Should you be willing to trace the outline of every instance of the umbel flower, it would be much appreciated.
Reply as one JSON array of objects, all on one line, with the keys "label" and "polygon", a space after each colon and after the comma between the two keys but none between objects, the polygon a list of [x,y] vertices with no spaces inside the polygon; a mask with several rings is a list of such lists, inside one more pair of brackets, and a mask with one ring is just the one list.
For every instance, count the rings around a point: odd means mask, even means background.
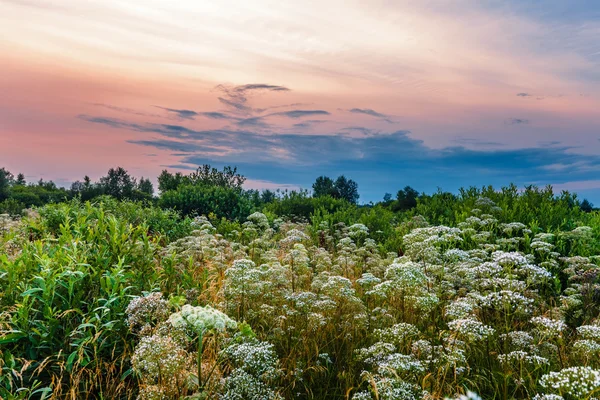
[{"label": "umbel flower", "polygon": [[543,376],[540,381],[541,386],[550,390],[550,391],[557,392],[561,395],[569,395],[579,399],[588,397],[600,391],[600,371],[587,367],[570,367],[557,372],[551,372]]},{"label": "umbel flower", "polygon": [[202,368],[203,339],[205,334],[211,332],[216,333],[220,333],[224,332],[228,329],[236,329],[237,323],[222,312],[215,309],[209,306],[198,306],[194,307],[187,304],[182,307],[181,311],[171,315],[168,320],[171,325],[176,328],[182,328],[197,334],[198,347],[197,358],[197,376],[199,389],[203,389]]},{"label": "umbel flower", "polygon": [[204,307],[200,306],[195,307],[186,304],[182,307],[181,311],[173,314],[169,317],[169,321],[174,328],[186,328],[198,334],[203,334],[210,331],[223,332],[227,329],[236,329],[237,323],[222,312],[209,306]]}]

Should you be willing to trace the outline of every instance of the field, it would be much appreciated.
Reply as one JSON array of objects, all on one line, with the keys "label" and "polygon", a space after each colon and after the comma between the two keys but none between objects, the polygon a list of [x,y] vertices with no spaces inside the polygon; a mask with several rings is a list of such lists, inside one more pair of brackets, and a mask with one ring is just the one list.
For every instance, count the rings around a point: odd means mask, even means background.
[{"label": "field", "polygon": [[0,397],[7,399],[52,398],[77,399],[344,399],[367,400],[469,398],[500,399],[590,399],[600,396],[600,312],[599,259],[600,215],[583,212],[568,198],[533,190],[463,194],[451,201],[441,195],[424,200],[408,212],[395,213],[383,207],[312,210],[308,218],[295,218],[285,209],[298,200],[288,198],[235,221],[213,215],[189,217],[148,204],[100,197],[90,202],[72,201],[39,207],[20,219],[4,215],[0,221]]}]

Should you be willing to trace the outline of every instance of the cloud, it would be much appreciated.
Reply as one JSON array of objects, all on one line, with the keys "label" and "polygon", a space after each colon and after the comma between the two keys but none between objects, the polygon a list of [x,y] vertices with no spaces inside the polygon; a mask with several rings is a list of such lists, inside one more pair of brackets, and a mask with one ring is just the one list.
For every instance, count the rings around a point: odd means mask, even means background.
[{"label": "cloud", "polygon": [[363,127],[353,126],[349,127],[346,127],[341,129],[342,131],[357,132],[362,134],[366,136],[369,135],[373,134],[377,131]]},{"label": "cloud", "polygon": [[528,93],[522,92],[521,93],[517,93],[516,96],[523,97],[531,97],[532,95]]},{"label": "cloud", "polygon": [[367,109],[353,108],[349,110],[347,110],[351,113],[368,115],[373,117],[380,118],[389,123],[395,123],[386,115],[378,112],[372,109]]},{"label": "cloud", "polygon": [[123,113],[124,113],[141,116],[152,117],[160,117],[160,115],[156,114],[143,112],[128,108],[111,105],[107,104],[99,103],[91,103],[93,106],[100,107]]},{"label": "cloud", "polygon": [[369,115],[374,117],[383,118],[388,117],[385,115],[370,109],[351,108],[348,112]]},{"label": "cloud", "polygon": [[166,111],[172,114],[175,114],[178,119],[183,120],[183,119],[194,120],[196,116],[201,115],[197,112],[192,110],[167,108],[160,106],[153,106],[155,107]]},{"label": "cloud", "polygon": [[571,191],[576,191],[587,190],[600,189],[600,180],[594,179],[589,180],[575,181],[568,181],[557,183],[552,184],[553,188],[560,191],[564,190]]},{"label": "cloud", "polygon": [[477,146],[484,147],[489,147],[504,146],[504,144],[499,142],[493,141],[489,141],[472,138],[469,138],[459,137],[453,140],[453,142],[454,142],[461,145],[465,145],[479,147]]},{"label": "cloud", "polygon": [[237,86],[230,86],[222,84],[217,86],[213,89],[223,94],[218,99],[221,103],[230,108],[235,112],[239,112],[247,114],[264,112],[266,108],[253,108],[247,104],[248,102],[248,98],[254,92],[268,91],[275,92],[283,92],[290,91],[290,89],[283,86],[259,83],[260,84],[249,84]]},{"label": "cloud", "polygon": [[266,128],[268,128],[271,126],[269,124],[265,122],[263,117],[253,117],[249,118],[246,118],[237,120],[235,123],[237,126],[244,127]]},{"label": "cloud", "polygon": [[[256,179],[274,182],[282,182],[307,187],[319,173],[338,174],[344,173],[356,180],[361,188],[361,194],[393,189],[407,184],[428,192],[445,183],[444,190],[454,190],[477,183],[501,186],[513,182],[521,185],[528,184],[593,180],[600,165],[600,156],[575,153],[573,147],[562,145],[555,141],[541,144],[537,147],[513,149],[497,141],[460,137],[453,140],[458,145],[439,149],[429,147],[406,130],[388,132],[372,131],[359,125],[342,128],[342,132],[357,132],[361,135],[288,133],[278,134],[260,132],[259,119],[247,118],[246,126],[235,129],[198,130],[175,124],[136,123],[98,116],[81,115],[82,120],[116,129],[123,129],[139,133],[141,137],[129,143],[171,152],[180,161],[171,167],[195,169],[198,164],[208,163],[216,166],[236,165],[247,175]],[[146,137],[159,134],[158,138]]]},{"label": "cloud", "polygon": [[290,91],[289,88],[277,85],[263,84],[245,84],[247,85],[237,86],[233,88],[233,91],[240,93],[245,93],[249,91],[257,90],[280,91]]},{"label": "cloud", "polygon": [[288,111],[280,112],[269,114],[270,115],[278,115],[285,116],[291,118],[298,118],[310,116],[321,115],[329,115],[331,114],[327,111],[323,110],[292,110]]},{"label": "cloud", "polygon": [[184,154],[197,152],[218,154],[223,152],[223,150],[215,147],[199,145],[192,143],[185,142],[181,142],[170,140],[158,139],[160,140],[128,140],[127,143],[151,147],[161,150],[177,151]]},{"label": "cloud", "polygon": [[204,112],[200,113],[203,116],[212,119],[218,119],[224,120],[231,119],[232,117],[224,113],[218,112]]},{"label": "cloud", "polygon": [[530,123],[530,120],[526,119],[516,118],[510,118],[505,121],[505,124],[513,125],[528,124]]}]

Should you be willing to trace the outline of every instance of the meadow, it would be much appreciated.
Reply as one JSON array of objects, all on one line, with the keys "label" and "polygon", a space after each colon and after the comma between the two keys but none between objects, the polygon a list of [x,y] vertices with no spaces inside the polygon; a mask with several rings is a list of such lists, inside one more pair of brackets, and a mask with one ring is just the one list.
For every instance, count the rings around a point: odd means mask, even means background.
[{"label": "meadow", "polygon": [[85,202],[79,198],[29,209],[23,216],[0,216],[0,397],[7,399],[352,399],[356,400],[429,399],[591,399],[600,396],[600,214],[582,211],[578,200],[567,192],[555,196],[550,189],[466,189],[456,196],[443,193],[419,197],[411,207],[401,207],[402,198],[363,208],[328,196],[315,199],[298,193],[283,195],[259,207],[250,203],[244,214],[190,213],[153,203],[102,196]]}]

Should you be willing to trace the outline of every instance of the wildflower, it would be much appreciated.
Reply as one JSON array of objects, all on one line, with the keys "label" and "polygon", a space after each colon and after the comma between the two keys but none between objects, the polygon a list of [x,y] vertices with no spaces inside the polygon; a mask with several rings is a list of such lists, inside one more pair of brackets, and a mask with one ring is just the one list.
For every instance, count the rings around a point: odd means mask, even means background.
[{"label": "wildflower", "polygon": [[133,369],[146,381],[158,382],[160,380],[168,380],[173,378],[179,374],[184,374],[190,366],[190,361],[189,354],[169,336],[152,335],[152,336],[143,337],[140,342],[136,347],[131,361]]},{"label": "wildflower", "polygon": [[162,298],[162,293],[156,292],[146,295],[147,296],[136,297],[130,302],[126,310],[127,317],[127,321],[132,331],[143,332],[148,332],[151,326],[166,320],[169,316],[170,312],[170,307],[168,302]]},{"label": "wildflower", "polygon": [[578,398],[584,398],[600,390],[600,371],[587,367],[570,367],[557,372],[551,372],[543,376],[540,381],[541,386],[562,395],[569,395]]},{"label": "wildflower", "polygon": [[471,317],[471,318],[456,319],[449,322],[448,325],[450,329],[454,331],[459,335],[464,338],[470,341],[479,341],[484,339],[494,334],[495,330],[492,328],[478,321]]},{"label": "wildflower", "polygon": [[531,321],[536,327],[538,331],[545,337],[556,337],[560,336],[562,332],[566,329],[566,325],[563,321],[550,319],[550,318],[539,316],[531,319]]},{"label": "wildflower", "polygon": [[169,317],[169,321],[175,328],[186,328],[197,333],[202,333],[212,331],[222,332],[228,329],[235,329],[237,325],[235,321],[231,319],[225,314],[209,306],[204,307],[200,306],[194,307],[187,304],[182,307],[181,311],[173,314]]}]

